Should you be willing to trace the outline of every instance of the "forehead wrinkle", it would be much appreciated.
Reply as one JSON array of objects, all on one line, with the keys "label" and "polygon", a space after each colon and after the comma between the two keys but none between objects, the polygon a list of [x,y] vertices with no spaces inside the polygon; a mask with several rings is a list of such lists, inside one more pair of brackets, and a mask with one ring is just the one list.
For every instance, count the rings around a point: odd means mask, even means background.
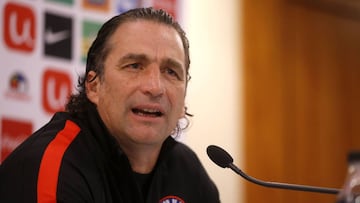
[{"label": "forehead wrinkle", "polygon": [[[181,39],[178,33],[173,28],[163,24],[155,22],[143,20],[132,22],[125,22],[119,26],[118,26],[116,31],[111,38],[108,43],[109,47],[107,47],[111,50],[115,49],[114,45],[116,44],[119,46],[119,40],[122,41],[117,37],[115,37],[117,33],[121,31],[119,30],[125,29],[125,33],[127,31],[126,26],[131,26],[132,28],[136,24],[142,22],[146,22],[146,26],[141,27],[144,28],[146,33],[148,25],[156,25],[160,26],[170,32],[163,32],[157,36],[161,36],[161,38],[156,38],[156,40],[151,42],[150,41],[154,55],[149,55],[146,51],[144,52],[140,50],[136,51],[136,50],[130,51],[128,49],[129,53],[119,59],[118,62],[128,59],[140,60],[150,62],[158,61],[160,64],[164,64],[164,60],[168,61],[172,60],[176,63],[169,63],[172,64],[180,64],[183,69],[185,68],[185,56],[180,56],[184,59],[172,58],[169,54],[163,53],[165,50],[159,46],[165,41],[173,37],[169,35],[174,31],[176,35],[176,42],[180,42],[181,46],[180,46],[182,53],[180,54],[184,54],[184,52]],[[173,55],[178,53],[173,53],[177,48],[173,41],[172,41],[170,45],[173,49],[171,52]],[[164,55],[167,58],[159,58]],[[137,29],[139,27],[134,27]]]}]

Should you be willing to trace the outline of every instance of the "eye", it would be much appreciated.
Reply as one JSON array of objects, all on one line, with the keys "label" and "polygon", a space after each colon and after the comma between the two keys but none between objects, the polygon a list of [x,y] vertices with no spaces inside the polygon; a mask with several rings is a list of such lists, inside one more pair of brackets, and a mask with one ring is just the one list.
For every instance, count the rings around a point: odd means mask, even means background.
[{"label": "eye", "polygon": [[125,68],[134,69],[135,70],[143,68],[142,67],[141,63],[130,63],[132,64],[128,64],[123,67]]},{"label": "eye", "polygon": [[175,76],[177,76],[177,73],[173,70],[171,68],[167,68],[166,70],[167,74]]},{"label": "eye", "polygon": [[167,74],[172,77],[177,78],[175,79],[181,80],[180,76],[179,75],[176,71],[171,68],[165,68],[165,70],[164,70],[166,74]]}]

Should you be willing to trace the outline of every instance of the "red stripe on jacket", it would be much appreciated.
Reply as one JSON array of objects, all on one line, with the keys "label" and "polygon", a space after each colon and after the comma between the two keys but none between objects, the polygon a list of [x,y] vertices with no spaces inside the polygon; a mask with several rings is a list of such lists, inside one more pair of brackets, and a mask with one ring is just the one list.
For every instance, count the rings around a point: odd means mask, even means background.
[{"label": "red stripe on jacket", "polygon": [[58,177],[61,163],[64,154],[66,150],[71,143],[75,138],[81,129],[73,122],[68,120],[66,121],[65,126],[61,131],[59,131],[55,138],[50,142],[45,151],[41,161],[40,166],[38,178],[37,191],[37,203],[53,202],[55,203],[57,198],[56,194],[57,190]]}]

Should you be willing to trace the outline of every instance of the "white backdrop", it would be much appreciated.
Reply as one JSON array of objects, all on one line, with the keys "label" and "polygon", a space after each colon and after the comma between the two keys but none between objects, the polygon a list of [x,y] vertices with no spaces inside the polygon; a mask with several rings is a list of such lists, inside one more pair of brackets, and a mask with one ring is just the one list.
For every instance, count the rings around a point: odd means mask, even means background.
[{"label": "white backdrop", "polygon": [[242,61],[241,44],[241,0],[189,0],[185,2],[184,8],[185,13],[183,17],[185,24],[185,29],[190,39],[191,71],[192,79],[189,84],[187,99],[189,111],[195,115],[192,119],[192,124],[186,134],[186,142],[196,151],[209,173],[216,183],[220,192],[220,197],[223,203],[241,203],[243,200],[243,192],[242,183],[245,181],[228,169],[220,168],[210,161],[206,154],[206,149],[208,145],[213,144],[221,146],[233,155],[234,161],[239,167],[243,168],[242,153],[243,149],[242,118],[242,69],[241,65]]}]

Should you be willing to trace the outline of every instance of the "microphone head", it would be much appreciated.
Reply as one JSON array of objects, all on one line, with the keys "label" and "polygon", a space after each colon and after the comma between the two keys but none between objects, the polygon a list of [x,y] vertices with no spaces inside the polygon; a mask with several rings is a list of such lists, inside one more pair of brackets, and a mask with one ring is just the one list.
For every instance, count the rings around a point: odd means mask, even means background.
[{"label": "microphone head", "polygon": [[233,161],[233,159],[229,153],[228,153],[223,149],[219,147],[214,145],[211,145],[207,147],[207,153],[209,157],[214,163],[223,168],[229,167],[229,163],[230,165]]}]

